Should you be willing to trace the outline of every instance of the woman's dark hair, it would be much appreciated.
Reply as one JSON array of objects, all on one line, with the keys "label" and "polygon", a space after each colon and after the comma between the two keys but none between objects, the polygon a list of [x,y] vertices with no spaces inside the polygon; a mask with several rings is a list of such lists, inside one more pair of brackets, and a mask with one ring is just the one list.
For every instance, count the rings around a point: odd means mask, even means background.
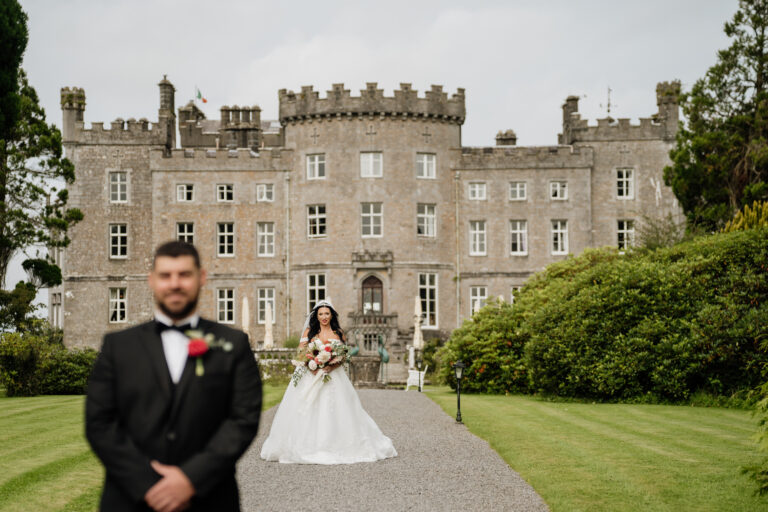
[{"label": "woman's dark hair", "polygon": [[338,315],[334,308],[327,305],[322,305],[311,315],[309,325],[309,331],[307,336],[310,341],[311,339],[320,332],[320,324],[317,316],[319,309],[324,307],[329,309],[331,313],[330,327],[343,343],[344,341],[344,332],[339,324]]}]

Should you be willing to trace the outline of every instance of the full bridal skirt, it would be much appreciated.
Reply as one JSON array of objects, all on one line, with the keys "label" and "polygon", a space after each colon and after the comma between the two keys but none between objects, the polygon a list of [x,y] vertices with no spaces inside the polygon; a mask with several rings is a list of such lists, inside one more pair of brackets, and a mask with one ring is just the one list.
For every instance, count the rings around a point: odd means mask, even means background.
[{"label": "full bridal skirt", "polygon": [[307,372],[295,386],[290,382],[274,418],[269,435],[261,448],[261,458],[282,463],[327,464],[348,464],[360,462],[371,462],[396,456],[396,451],[390,439],[384,435],[373,420],[362,407],[360,400],[344,369],[340,368],[330,373],[331,381],[323,383],[320,371],[317,375]]}]

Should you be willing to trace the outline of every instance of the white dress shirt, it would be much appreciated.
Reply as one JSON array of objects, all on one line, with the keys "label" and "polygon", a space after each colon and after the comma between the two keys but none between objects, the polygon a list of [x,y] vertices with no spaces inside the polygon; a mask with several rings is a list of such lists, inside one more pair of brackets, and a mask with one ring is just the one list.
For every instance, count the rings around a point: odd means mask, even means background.
[{"label": "white dress shirt", "polygon": [[[185,366],[188,355],[188,350],[189,338],[182,333],[176,330],[164,330],[161,335],[164,353],[166,361],[172,381],[176,384],[179,382]],[[196,313],[180,321],[175,322],[162,312],[155,310],[155,320],[168,326],[175,325],[190,324],[192,328],[196,328],[200,316]]]}]

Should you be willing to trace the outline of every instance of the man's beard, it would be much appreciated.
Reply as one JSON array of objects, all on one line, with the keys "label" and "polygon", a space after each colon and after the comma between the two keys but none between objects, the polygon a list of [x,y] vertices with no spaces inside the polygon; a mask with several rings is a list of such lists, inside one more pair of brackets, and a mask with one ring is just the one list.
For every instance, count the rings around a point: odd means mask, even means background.
[{"label": "man's beard", "polygon": [[198,303],[199,295],[199,291],[179,312],[173,312],[168,309],[162,301],[156,300],[158,306],[163,313],[173,320],[181,320],[189,316],[196,308]]}]

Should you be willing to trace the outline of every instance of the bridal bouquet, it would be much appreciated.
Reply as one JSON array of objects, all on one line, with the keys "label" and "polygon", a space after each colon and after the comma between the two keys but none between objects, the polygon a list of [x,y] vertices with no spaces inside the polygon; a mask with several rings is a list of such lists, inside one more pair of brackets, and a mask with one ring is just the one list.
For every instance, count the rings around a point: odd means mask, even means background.
[{"label": "bridal bouquet", "polygon": [[[293,374],[292,379],[295,387],[299,381],[307,371],[321,370],[329,366],[340,363],[345,364],[349,361],[348,347],[343,343],[334,339],[330,343],[325,344],[317,338],[302,348],[299,348],[296,359],[291,362],[297,367]],[[325,373],[323,376],[323,382],[328,382],[331,378],[331,374]]]}]

